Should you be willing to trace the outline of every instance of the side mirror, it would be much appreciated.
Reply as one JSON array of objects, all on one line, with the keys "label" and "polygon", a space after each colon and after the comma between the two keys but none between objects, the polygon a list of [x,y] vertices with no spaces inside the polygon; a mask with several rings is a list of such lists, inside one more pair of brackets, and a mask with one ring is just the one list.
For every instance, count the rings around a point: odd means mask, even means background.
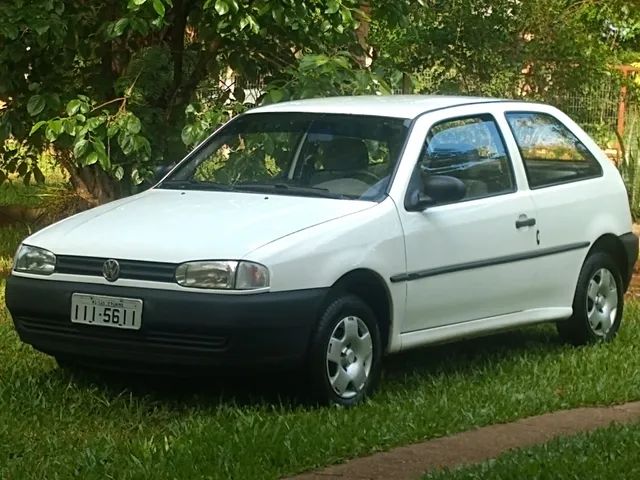
[{"label": "side mirror", "polygon": [[466,191],[466,185],[460,180],[454,177],[441,175],[431,175],[422,179],[423,189],[412,192],[409,197],[406,206],[409,211],[422,211],[429,207],[437,204],[453,202],[464,198]]}]

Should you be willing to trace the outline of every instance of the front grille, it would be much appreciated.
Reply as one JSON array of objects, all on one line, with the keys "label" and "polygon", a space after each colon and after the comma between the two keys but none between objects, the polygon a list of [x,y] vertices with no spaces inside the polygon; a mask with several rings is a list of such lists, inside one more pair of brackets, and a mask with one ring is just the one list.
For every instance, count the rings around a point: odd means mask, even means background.
[{"label": "front grille", "polygon": [[[120,265],[120,273],[119,278],[163,282],[175,282],[175,274],[176,264],[128,260],[117,260]],[[103,265],[107,258],[86,257],[74,256],[57,256],[56,261],[56,273],[95,276],[102,276],[102,271]]]},{"label": "front grille", "polygon": [[74,340],[80,343],[96,341],[103,343],[117,342],[123,348],[128,345],[133,348],[140,347],[147,347],[171,350],[175,352],[207,352],[211,353],[223,351],[227,348],[229,340],[227,336],[218,335],[170,332],[155,332],[133,331],[102,327],[88,326],[49,320],[21,317],[16,320],[22,330],[27,333],[38,334]]}]

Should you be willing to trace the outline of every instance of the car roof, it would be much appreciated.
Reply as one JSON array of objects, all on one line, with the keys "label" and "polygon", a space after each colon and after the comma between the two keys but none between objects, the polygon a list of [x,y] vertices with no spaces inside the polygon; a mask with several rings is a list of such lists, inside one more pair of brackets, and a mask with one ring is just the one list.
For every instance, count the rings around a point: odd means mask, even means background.
[{"label": "car roof", "polygon": [[248,113],[287,112],[328,113],[380,116],[412,119],[425,112],[468,104],[489,103],[504,101],[500,99],[485,97],[459,96],[429,95],[386,95],[384,96],[349,96],[320,98],[300,100],[278,103],[252,109]]}]

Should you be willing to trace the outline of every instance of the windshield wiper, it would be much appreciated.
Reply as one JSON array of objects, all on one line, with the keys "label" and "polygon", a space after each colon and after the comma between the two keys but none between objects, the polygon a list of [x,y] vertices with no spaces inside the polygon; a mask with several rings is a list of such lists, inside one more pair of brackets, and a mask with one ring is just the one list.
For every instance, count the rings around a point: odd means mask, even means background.
[{"label": "windshield wiper", "polygon": [[161,183],[158,188],[188,190],[226,191],[233,191],[235,187],[228,185],[213,182],[204,182],[192,180],[169,180]]},{"label": "windshield wiper", "polygon": [[253,191],[276,191],[280,193],[287,194],[309,196],[316,196],[326,198],[347,199],[351,199],[355,198],[348,195],[332,192],[325,188],[309,186],[294,185],[282,183],[243,183],[234,185],[234,189],[238,190]]}]

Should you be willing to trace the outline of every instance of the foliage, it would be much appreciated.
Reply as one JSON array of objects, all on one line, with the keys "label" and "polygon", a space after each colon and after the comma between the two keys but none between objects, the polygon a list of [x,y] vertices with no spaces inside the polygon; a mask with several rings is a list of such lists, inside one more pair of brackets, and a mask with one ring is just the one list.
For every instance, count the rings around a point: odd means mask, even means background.
[{"label": "foliage", "polygon": [[357,67],[357,62],[347,53],[342,52],[334,55],[318,54],[305,55],[296,66],[290,67],[285,72],[286,80],[274,81],[268,87],[265,99],[266,103],[275,103],[286,100],[343,95],[360,95],[369,94],[378,95],[391,93],[391,87],[386,79],[387,75],[382,71],[373,71],[369,69]]},{"label": "foliage", "polygon": [[[79,0],[6,0],[0,3],[0,179],[19,177],[26,182],[45,180],[37,160],[47,151],[64,168],[75,190],[91,205],[128,193],[160,164],[177,162],[186,151],[231,117],[258,103],[314,96],[370,93],[381,94],[402,89],[420,92],[466,93],[554,98],[563,92],[588,92],[591,85],[598,82],[609,65],[640,50],[640,9],[632,7],[639,1],[613,0],[598,2],[575,0],[460,0],[453,3],[442,0],[304,0],[106,0],[98,3]],[[413,85],[401,73],[412,74]]]},{"label": "foliage", "polygon": [[500,96],[547,96],[550,92],[574,91],[588,84],[591,79],[602,74],[611,58],[610,51],[601,34],[603,26],[594,22],[586,28],[585,12],[596,7],[593,2],[562,0],[533,0],[525,2],[514,0],[461,0],[452,4],[441,0],[431,0],[412,4],[404,27],[392,29],[382,21],[376,23],[371,35],[371,41],[381,62],[388,65],[396,65],[402,70],[417,73],[418,80],[417,89],[422,92],[467,93]]},{"label": "foliage", "polygon": [[622,137],[618,135],[618,141],[621,148],[621,157],[619,165],[620,172],[626,187],[631,213],[634,221],[640,220],[640,136],[635,130],[639,127],[633,124],[630,129],[627,143]]},{"label": "foliage", "polygon": [[[8,0],[0,4],[0,106],[0,144],[9,139],[39,152],[52,147],[57,159],[68,172],[71,183],[90,205],[129,192],[129,185],[138,183],[152,171],[153,165],[175,161],[185,153],[185,147],[201,139],[211,128],[244,108],[244,86],[262,78],[283,81],[307,53],[333,52],[337,46],[356,45],[354,30],[360,25],[359,2],[355,0],[309,0],[302,2],[291,0],[110,0],[88,4],[80,0]],[[0,166],[5,175],[16,173],[28,180],[42,180],[36,165],[25,155],[16,167],[8,155],[1,155]],[[402,10],[395,3],[388,0],[380,3],[391,16]],[[233,88],[219,89],[219,80],[234,77]]]}]

